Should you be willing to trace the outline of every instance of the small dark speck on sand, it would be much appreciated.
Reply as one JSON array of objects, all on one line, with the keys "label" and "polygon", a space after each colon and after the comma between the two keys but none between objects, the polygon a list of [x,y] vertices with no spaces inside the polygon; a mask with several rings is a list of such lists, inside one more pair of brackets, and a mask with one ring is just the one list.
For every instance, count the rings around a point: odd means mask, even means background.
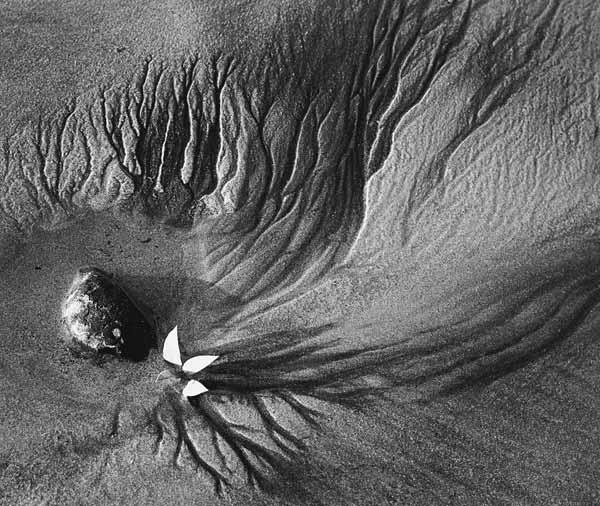
[{"label": "small dark speck on sand", "polygon": [[117,47],[116,50],[117,53],[121,53],[125,51],[128,48],[124,47]]},{"label": "small dark speck on sand", "polygon": [[35,270],[41,270],[41,267],[39,266],[35,266]]},{"label": "small dark speck on sand", "polygon": [[148,238],[142,239],[139,241],[142,243],[148,243],[152,240],[151,239],[149,236]]}]

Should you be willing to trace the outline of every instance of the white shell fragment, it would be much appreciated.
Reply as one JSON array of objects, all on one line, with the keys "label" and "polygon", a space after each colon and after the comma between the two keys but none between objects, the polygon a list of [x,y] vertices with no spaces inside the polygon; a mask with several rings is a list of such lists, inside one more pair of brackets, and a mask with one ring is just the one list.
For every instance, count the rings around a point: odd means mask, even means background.
[{"label": "white shell fragment", "polygon": [[183,395],[187,397],[194,397],[202,394],[207,392],[208,390],[203,384],[198,381],[194,380],[190,380],[186,385],[183,390]]},{"label": "white shell fragment", "polygon": [[[182,364],[181,354],[179,346],[177,326],[175,326],[169,333],[165,339],[162,353],[164,360],[170,363],[181,367],[183,372],[188,375],[196,374],[204,369],[214,362],[220,356],[210,355],[198,355],[187,360]],[[183,395],[188,398],[200,395],[208,391],[208,388],[198,381],[193,379],[188,381],[183,390]],[[157,378],[156,381],[170,380],[177,376],[168,371],[162,371]]]},{"label": "white shell fragment", "polygon": [[177,325],[169,333],[166,338],[164,343],[163,350],[163,356],[164,360],[172,364],[181,366],[182,362],[178,339]]},{"label": "white shell fragment", "polygon": [[218,356],[212,355],[198,355],[187,360],[183,365],[182,369],[184,373],[189,374],[195,374],[206,368],[218,358]]}]

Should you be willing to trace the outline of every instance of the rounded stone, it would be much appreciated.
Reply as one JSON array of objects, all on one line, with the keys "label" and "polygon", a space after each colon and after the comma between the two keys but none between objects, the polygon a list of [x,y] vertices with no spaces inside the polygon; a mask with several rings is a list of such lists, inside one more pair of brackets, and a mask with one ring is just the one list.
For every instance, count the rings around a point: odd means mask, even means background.
[{"label": "rounded stone", "polygon": [[96,267],[86,267],[78,270],[62,306],[62,317],[68,332],[73,341],[86,349],[101,353],[112,353],[133,360],[142,360],[147,357],[149,351],[156,343],[155,331],[140,309],[111,275]]}]

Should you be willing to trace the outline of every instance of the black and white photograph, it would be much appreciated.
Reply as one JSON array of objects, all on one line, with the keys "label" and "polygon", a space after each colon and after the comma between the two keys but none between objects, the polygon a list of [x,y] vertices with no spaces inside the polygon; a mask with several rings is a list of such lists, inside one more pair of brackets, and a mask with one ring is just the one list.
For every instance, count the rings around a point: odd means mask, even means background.
[{"label": "black and white photograph", "polygon": [[0,506],[259,506],[397,506],[600,505],[600,0],[0,0]]}]

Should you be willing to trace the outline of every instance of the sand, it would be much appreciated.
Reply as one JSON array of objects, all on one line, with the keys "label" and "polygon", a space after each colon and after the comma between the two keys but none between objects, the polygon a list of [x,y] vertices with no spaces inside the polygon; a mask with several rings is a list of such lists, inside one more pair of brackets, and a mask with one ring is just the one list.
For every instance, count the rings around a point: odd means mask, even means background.
[{"label": "sand", "polygon": [[[168,328],[179,300],[186,300],[178,281],[187,275],[173,259],[182,253],[176,246],[186,234],[168,228],[129,226],[111,216],[86,217],[61,230],[38,233],[3,270],[2,298],[2,433],[11,436],[1,438],[3,502],[7,504],[155,504],[172,503],[216,504],[214,482],[185,454],[177,467],[173,466],[173,440],[156,452],[156,427],[148,425],[145,412],[154,406],[161,393],[153,381],[165,364],[155,350],[146,362],[134,364],[111,360],[100,363],[80,360],[67,351],[59,320],[59,306],[77,266],[94,264],[113,273],[160,318],[159,328]],[[371,401],[358,411],[323,403],[318,431],[302,428],[309,452],[297,464],[303,475],[287,483],[282,478],[271,493],[251,492],[242,478],[221,497],[225,503],[242,504],[409,504],[525,502],[536,503],[561,497],[564,503],[583,503],[594,497],[598,475],[594,464],[598,449],[595,395],[599,349],[593,338],[593,316],[577,335],[541,359],[490,384],[483,383],[419,404],[396,399]]]},{"label": "sand", "polygon": [[[409,2],[406,13],[394,2],[333,6],[326,2],[287,3],[123,2],[94,3],[78,0],[58,5],[9,1],[0,36],[10,49],[0,54],[0,133],[5,154],[0,241],[0,504],[330,504],[594,504],[600,502],[598,456],[600,287],[596,153],[594,6],[578,2],[493,4]],[[167,385],[154,381],[168,366],[157,349],[139,364],[110,357],[84,358],[69,349],[59,309],[76,269],[87,264],[112,273],[152,317],[160,341],[177,324],[184,355],[213,354],[223,356],[200,377],[211,391],[191,401],[182,396],[183,377]],[[60,155],[43,166],[33,147],[53,146]],[[188,181],[191,159],[197,177]],[[10,230],[26,231],[18,241]],[[35,136],[49,131],[47,142]]]}]

